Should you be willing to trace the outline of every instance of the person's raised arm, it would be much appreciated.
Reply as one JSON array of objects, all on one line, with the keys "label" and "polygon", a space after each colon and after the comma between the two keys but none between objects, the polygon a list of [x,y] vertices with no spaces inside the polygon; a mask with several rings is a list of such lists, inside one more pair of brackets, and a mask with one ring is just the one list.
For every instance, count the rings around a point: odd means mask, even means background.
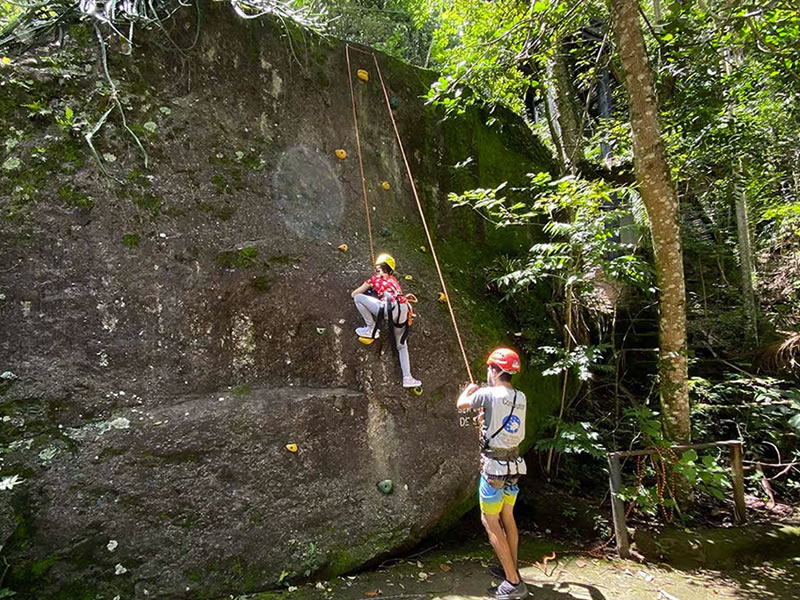
[{"label": "person's raised arm", "polygon": [[456,403],[457,409],[462,410],[471,408],[471,400],[470,398],[479,388],[478,384],[471,383],[467,385],[459,397]]},{"label": "person's raised arm", "polygon": [[368,290],[370,286],[368,282],[364,282],[364,283],[355,289],[351,292],[351,297],[353,298],[358,294],[364,293]]}]

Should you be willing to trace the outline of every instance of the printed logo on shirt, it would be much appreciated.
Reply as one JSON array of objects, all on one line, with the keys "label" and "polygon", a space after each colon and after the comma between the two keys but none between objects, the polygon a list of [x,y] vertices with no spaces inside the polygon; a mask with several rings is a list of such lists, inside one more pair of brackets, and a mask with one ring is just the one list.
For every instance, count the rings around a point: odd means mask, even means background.
[{"label": "printed logo on shirt", "polygon": [[521,423],[519,418],[515,415],[511,415],[505,422],[504,430],[512,434],[518,432],[520,428]]}]

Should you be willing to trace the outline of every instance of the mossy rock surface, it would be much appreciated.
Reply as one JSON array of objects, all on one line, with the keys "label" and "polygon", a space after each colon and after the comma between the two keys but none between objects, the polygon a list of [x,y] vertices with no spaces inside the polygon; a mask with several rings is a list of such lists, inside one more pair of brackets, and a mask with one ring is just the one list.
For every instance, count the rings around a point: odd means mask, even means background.
[{"label": "mossy rock surface", "polygon": [[[474,505],[477,456],[475,428],[461,423],[453,402],[467,375],[446,309],[438,300],[441,289],[420,221],[380,88],[373,82],[355,88],[376,251],[393,252],[406,290],[420,298],[410,344],[413,373],[424,382],[425,394],[417,398],[401,388],[398,361],[389,343],[363,347],[352,332],[361,323],[348,293],[372,272],[342,43],[292,31],[292,48],[280,23],[238,20],[223,3],[203,3],[197,45],[183,54],[173,53],[155,32],[140,32],[132,57],[109,48],[109,65],[131,126],[149,155],[149,169],[116,111],[93,138],[103,170],[81,137],[108,107],[109,90],[100,85],[96,49],[84,25],[68,32],[65,43],[3,68],[0,127],[10,139],[11,168],[0,169],[0,338],[1,369],[17,375],[0,389],[5,474],[20,474],[26,482],[0,494],[3,555],[12,566],[4,582],[25,597],[207,598],[278,585],[279,581],[321,573],[331,576],[411,547],[438,526],[452,522]],[[399,100],[395,113],[475,375],[483,375],[483,358],[490,347],[517,341],[514,323],[501,316],[483,273],[498,254],[527,248],[530,241],[491,230],[470,210],[453,211],[445,196],[475,186],[522,185],[528,172],[553,168],[543,147],[512,115],[502,114],[493,126],[476,106],[453,122],[419,100],[434,75],[378,54],[390,94]],[[528,369],[518,382],[529,398],[530,442],[558,400],[559,384]],[[177,13],[172,39],[186,49],[194,40],[193,10]],[[24,105],[39,101],[50,111],[33,119]],[[470,155],[476,166],[464,175],[451,167]],[[80,132],[58,122],[70,107]],[[375,484],[392,479],[393,493],[382,495]],[[344,162],[333,155],[342,146],[351,154]]]}]

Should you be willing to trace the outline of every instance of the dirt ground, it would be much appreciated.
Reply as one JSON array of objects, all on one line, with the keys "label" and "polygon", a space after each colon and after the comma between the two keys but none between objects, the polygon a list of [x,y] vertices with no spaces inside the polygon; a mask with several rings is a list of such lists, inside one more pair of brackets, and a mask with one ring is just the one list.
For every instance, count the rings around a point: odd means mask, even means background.
[{"label": "dirt ground", "polygon": [[[777,600],[800,599],[800,557],[761,564],[746,564],[731,572],[704,570],[680,571],[666,565],[646,564],[559,552],[558,545],[532,535],[523,535],[520,546],[521,572],[533,599],[545,600],[708,600],[712,599]],[[489,544],[473,536],[462,542],[450,541],[403,559],[393,559],[372,570],[331,580],[289,587],[281,591],[240,597],[236,600],[290,600],[335,599],[350,600],[372,598],[399,600],[472,600],[488,598],[487,587],[498,582],[492,579],[486,568],[492,556]],[[541,563],[542,557],[548,556],[555,548],[556,558],[547,563],[546,574]]]}]

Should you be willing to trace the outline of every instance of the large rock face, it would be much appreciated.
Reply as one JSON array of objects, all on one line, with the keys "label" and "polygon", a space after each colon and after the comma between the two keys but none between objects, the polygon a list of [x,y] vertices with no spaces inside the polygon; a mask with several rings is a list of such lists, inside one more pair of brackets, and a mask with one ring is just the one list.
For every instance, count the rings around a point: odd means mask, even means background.
[{"label": "large rock face", "polygon": [[[371,70],[371,82],[355,84],[376,250],[394,253],[404,285],[420,299],[410,344],[413,370],[426,386],[421,398],[403,390],[392,345],[360,346],[352,332],[359,320],[348,293],[371,273],[343,45],[261,22],[239,22],[226,7],[207,6],[195,47],[179,54],[157,35],[141,40],[130,58],[110,47],[107,60],[128,120],[149,154],[149,169],[115,111],[93,140],[108,176],[103,175],[81,136],[112,104],[89,30],[74,29],[64,48],[53,47],[6,67],[0,95],[0,120],[7,147],[0,178],[0,395],[4,477],[20,475],[25,481],[0,493],[0,537],[10,569],[4,584],[33,597],[207,597],[262,588],[306,575],[339,573],[415,543],[436,526],[462,514],[472,501],[476,471],[475,429],[452,408],[456,389],[467,378],[446,310],[438,301],[439,284],[426,245],[371,57],[357,52],[353,67]],[[483,296],[480,268],[494,251],[512,246],[515,240],[484,229],[471,215],[451,212],[445,193],[512,180],[550,164],[541,145],[507,114],[490,128],[475,108],[457,121],[445,121],[418,99],[434,75],[379,57],[421,196],[434,230],[474,367],[489,345],[505,341],[507,325]],[[196,33],[189,13],[176,17],[172,40],[186,48]],[[556,393],[533,377],[526,390],[532,398],[549,401]],[[392,479],[393,493],[383,494],[375,485]],[[333,155],[338,147],[350,153],[344,162]],[[472,164],[453,168],[470,155]]]}]

